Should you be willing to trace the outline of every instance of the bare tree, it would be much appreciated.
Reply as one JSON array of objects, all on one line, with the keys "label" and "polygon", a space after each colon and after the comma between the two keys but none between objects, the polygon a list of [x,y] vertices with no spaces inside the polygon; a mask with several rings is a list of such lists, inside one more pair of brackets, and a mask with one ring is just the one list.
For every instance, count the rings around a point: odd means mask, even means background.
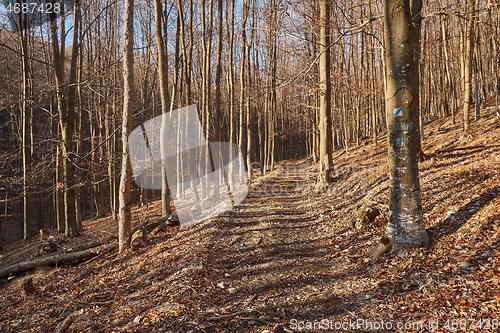
[{"label": "bare tree", "polygon": [[[48,15],[51,21],[50,25],[50,29],[55,77],[57,103],[61,140],[62,164],[64,187],[65,234],[68,236],[76,236],[80,233],[77,227],[76,213],[75,186],[74,172],[75,168],[73,159],[73,137],[75,126],[74,102],[76,87],[76,68],[79,49],[79,34],[81,15],[80,17],[79,0],[74,0],[73,4],[74,8],[73,44],[70,65],[68,96],[67,98],[65,94],[65,77],[64,73],[65,53],[65,35],[63,6],[61,3],[60,24],[60,38],[58,35],[56,13],[52,12]],[[57,1],[52,0],[53,6]]]},{"label": "bare tree", "polygon": [[[240,38],[241,48],[241,60],[239,70],[239,95],[238,128],[237,140],[240,151],[244,151],[245,142],[244,137],[245,129],[249,128],[248,124],[245,125],[245,110],[246,96],[248,96],[247,78],[250,74],[250,69],[246,67],[247,65],[248,48],[247,35],[247,24],[249,8],[249,0],[244,0],[241,5],[241,34]],[[247,164],[247,172],[249,172],[249,178],[251,178],[251,167]],[[247,150],[247,160],[249,159]]]},{"label": "bare tree", "polygon": [[124,15],[124,51],[123,70],[124,88],[122,124],[122,161],[119,191],[119,228],[118,232],[119,242],[119,251],[121,252],[130,245],[131,231],[131,208],[130,206],[132,171],[127,142],[127,139],[132,129],[133,123],[134,97],[134,0],[125,0]]},{"label": "bare tree", "polygon": [[463,80],[462,84],[463,90],[462,94],[463,102],[463,121],[464,119],[463,129],[466,130],[469,128],[470,121],[469,116],[469,111],[471,103],[472,75],[472,66],[473,44],[473,35],[474,27],[473,20],[474,16],[475,0],[467,0],[467,4],[466,9],[467,13],[466,18],[466,23],[465,34],[463,37],[464,48],[462,72],[463,76],[462,80]]},{"label": "bare tree", "polygon": [[[163,132],[167,130],[166,126],[167,114],[169,110],[168,81],[168,73],[166,53],[165,42],[162,33],[163,32],[162,25],[162,7],[161,0],[155,0],[154,3],[155,11],[154,9],[155,25],[155,34],[158,63],[159,80],[160,84],[159,88],[160,90],[161,109],[162,109],[163,118],[161,129],[162,133],[161,138],[165,137],[164,136]],[[162,212],[163,216],[171,215],[170,202],[170,189],[168,184],[164,162],[162,162]],[[166,143],[161,140],[161,151],[164,152],[164,146]]]},{"label": "bare tree", "polygon": [[320,149],[320,165],[319,184],[320,188],[324,186],[331,181],[329,174],[333,166],[332,155],[332,133],[331,104],[331,85],[330,70],[331,66],[330,55],[330,5],[328,0],[320,0],[320,23],[319,46],[320,57],[319,58],[320,86],[319,97],[320,101],[319,106],[319,120],[320,142],[319,151]]},{"label": "bare tree", "polygon": [[[222,117],[221,106],[222,65],[223,39],[223,0],[218,0],[217,36],[217,52],[216,65],[215,88],[215,108],[214,112],[215,116],[214,122],[215,130],[215,141],[220,142],[222,133],[222,122],[221,115]],[[215,171],[214,184],[214,195],[216,201],[219,198],[220,174],[220,169]],[[212,157],[215,166],[220,165],[219,161],[220,157],[217,151]]]},{"label": "bare tree", "polygon": [[[32,157],[31,153],[30,140],[32,117],[32,83],[33,85],[32,69],[28,47],[29,30],[28,15],[20,11],[17,18],[17,27],[20,39],[21,61],[21,74],[22,78],[21,85],[21,99],[20,106],[22,121],[22,133],[21,135],[23,175],[23,235],[25,240],[30,239],[32,226],[31,205],[32,205],[31,198],[31,163]],[[19,3],[24,4],[24,0]]]},{"label": "bare tree", "polygon": [[419,102],[419,80],[418,73],[420,45],[421,0],[406,1],[402,0],[385,0],[385,9],[386,78],[387,82],[386,99],[386,114],[388,126],[388,137],[390,181],[390,214],[386,235],[390,245],[401,244],[406,244],[419,246],[429,244],[429,239],[423,223],[421,195],[418,168],[419,136],[418,124]]}]

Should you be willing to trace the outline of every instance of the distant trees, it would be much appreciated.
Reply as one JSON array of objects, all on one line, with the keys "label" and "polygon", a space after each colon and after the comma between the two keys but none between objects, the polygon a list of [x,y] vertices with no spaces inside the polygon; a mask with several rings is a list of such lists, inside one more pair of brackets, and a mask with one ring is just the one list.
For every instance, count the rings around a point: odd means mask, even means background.
[{"label": "distant trees", "polygon": [[[280,160],[310,156],[321,163],[320,181],[327,186],[334,151],[369,142],[375,143],[390,124],[385,117],[386,62],[381,15],[385,1],[347,2],[318,1],[206,0],[145,1],[135,0],[136,16],[134,57],[135,85],[130,97],[133,101],[132,127],[176,108],[196,103],[205,135],[212,141],[235,141],[244,155],[248,176],[252,176],[251,165],[266,173]],[[19,233],[27,237],[37,228],[55,225],[69,236],[79,234],[81,219],[109,216],[118,219],[119,175],[122,171],[124,90],[122,32],[124,3],[110,0],[66,1],[50,0],[51,5],[61,4],[62,13],[52,13],[42,20],[26,15],[0,12],[6,19],[0,22],[15,22],[0,27],[0,88],[1,172],[3,176],[0,196],[6,203],[4,226],[19,223]],[[476,0],[424,2],[421,40],[424,44],[418,65],[420,120],[416,128],[435,117],[447,117],[465,127],[469,117],[471,103],[498,103],[499,7],[492,3],[480,3]],[[130,201],[145,203],[163,197],[163,214],[170,214],[170,189],[165,181],[163,191],[131,188]],[[206,199],[211,189],[203,182],[200,196]],[[2,4],[23,2],[14,0],[0,0]],[[209,170],[209,162],[199,167]]]}]

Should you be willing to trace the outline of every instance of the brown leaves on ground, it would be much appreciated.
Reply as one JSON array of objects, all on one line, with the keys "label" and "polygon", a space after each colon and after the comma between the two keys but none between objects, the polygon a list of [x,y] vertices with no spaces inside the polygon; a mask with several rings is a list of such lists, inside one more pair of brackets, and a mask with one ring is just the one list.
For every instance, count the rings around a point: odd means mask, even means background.
[{"label": "brown leaves on ground", "polygon": [[[365,145],[337,156],[335,182],[322,194],[314,191],[317,170],[310,160],[282,162],[275,170],[253,180],[248,198],[232,211],[200,224],[166,229],[151,235],[147,246],[121,254],[107,253],[74,267],[43,268],[29,274],[36,290],[24,301],[19,292],[21,278],[0,282],[0,329],[6,332],[51,332],[71,315],[74,321],[67,332],[287,332],[315,321],[324,326],[355,322],[362,326],[343,326],[345,332],[376,332],[368,323],[391,323],[393,329],[383,328],[383,332],[395,331],[398,323],[407,324],[406,332],[429,332],[429,325],[439,325],[435,333],[465,325],[467,332],[493,332],[498,319],[500,295],[499,289],[500,177],[499,120],[485,119],[476,125],[476,131],[463,136],[457,127],[430,125],[425,127],[434,132],[423,143],[424,151],[434,157],[420,164],[425,224],[433,240],[433,247],[413,250],[385,256],[375,262],[365,256],[382,235],[388,212],[386,150],[385,139],[376,147]],[[362,207],[377,207],[381,214],[374,221],[358,230],[352,227],[353,214]],[[103,223],[115,229],[114,222],[109,219],[85,223],[85,235],[98,237]],[[150,214],[160,206],[156,204],[135,212],[135,216]],[[25,245],[8,246],[6,253],[19,250]]]}]

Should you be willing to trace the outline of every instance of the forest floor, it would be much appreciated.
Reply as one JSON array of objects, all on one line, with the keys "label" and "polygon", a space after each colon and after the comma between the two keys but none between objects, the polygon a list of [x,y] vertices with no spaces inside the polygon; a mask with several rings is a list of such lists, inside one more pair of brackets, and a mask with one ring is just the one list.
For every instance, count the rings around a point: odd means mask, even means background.
[{"label": "forest floor", "polygon": [[[490,114],[473,123],[470,132],[462,133],[460,126],[437,120],[427,123],[423,150],[433,157],[420,165],[425,226],[433,240],[432,246],[383,256],[377,262],[365,256],[379,240],[388,219],[388,183],[386,138],[380,138],[377,148],[367,142],[346,152],[336,152],[335,167],[338,172],[332,185],[320,194],[314,191],[317,168],[310,160],[286,161],[278,164],[275,170],[252,179],[248,197],[230,212],[198,224],[173,228],[150,235],[148,245],[119,255],[115,252],[103,254],[75,266],[41,268],[10,280],[0,280],[0,332],[53,332],[65,318],[72,315],[73,323],[67,332],[290,332],[294,331],[389,332],[498,332],[500,303],[500,121]],[[0,261],[0,265],[21,260],[39,247],[40,239],[7,244]],[[110,217],[86,222],[81,242],[115,234],[116,224]],[[366,207],[376,207],[381,213],[373,222],[358,229],[352,227],[352,223]],[[21,283],[27,276],[33,279],[36,291],[25,300],[19,292]],[[137,208],[132,211],[137,224],[140,215],[151,215],[159,210],[159,203],[153,203],[147,208]]]}]

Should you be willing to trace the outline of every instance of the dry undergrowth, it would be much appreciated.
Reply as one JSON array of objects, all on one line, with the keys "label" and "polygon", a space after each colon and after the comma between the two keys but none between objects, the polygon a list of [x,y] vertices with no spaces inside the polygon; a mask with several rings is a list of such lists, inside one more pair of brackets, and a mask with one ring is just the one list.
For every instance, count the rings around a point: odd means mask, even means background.
[{"label": "dry undergrowth", "polygon": [[[150,238],[149,246],[120,255],[109,253],[73,267],[47,267],[27,274],[34,282],[35,292],[24,299],[19,291],[24,278],[0,281],[0,330],[4,332],[52,332],[67,316],[74,316],[69,332],[236,332],[291,331],[297,322],[331,320],[332,324],[359,320],[390,323],[411,323],[407,332],[427,332],[429,323],[438,319],[441,333],[447,320],[466,320],[467,332],[480,331],[477,321],[498,319],[500,295],[499,288],[500,176],[500,121],[487,116],[464,135],[457,126],[434,122],[428,125],[429,137],[423,142],[424,150],[434,157],[420,164],[425,224],[434,241],[432,248],[417,249],[397,255],[388,255],[375,262],[364,257],[382,234],[387,215],[387,176],[385,139],[381,139],[377,148],[367,144],[336,156],[335,163],[338,173],[334,183],[323,193],[314,192],[316,169],[310,160],[281,162],[274,171],[253,180],[248,198],[233,210],[203,223],[159,232]],[[381,212],[374,222],[358,230],[350,227],[354,212],[365,206],[376,206]],[[115,222],[107,218],[85,223],[85,237],[92,239],[115,232]],[[6,248],[0,264],[19,259],[37,245],[38,239],[25,243],[13,243]],[[134,212],[136,218],[157,212],[158,203]],[[345,331],[375,331],[363,326],[351,327]],[[384,332],[397,331],[385,328]]]}]

